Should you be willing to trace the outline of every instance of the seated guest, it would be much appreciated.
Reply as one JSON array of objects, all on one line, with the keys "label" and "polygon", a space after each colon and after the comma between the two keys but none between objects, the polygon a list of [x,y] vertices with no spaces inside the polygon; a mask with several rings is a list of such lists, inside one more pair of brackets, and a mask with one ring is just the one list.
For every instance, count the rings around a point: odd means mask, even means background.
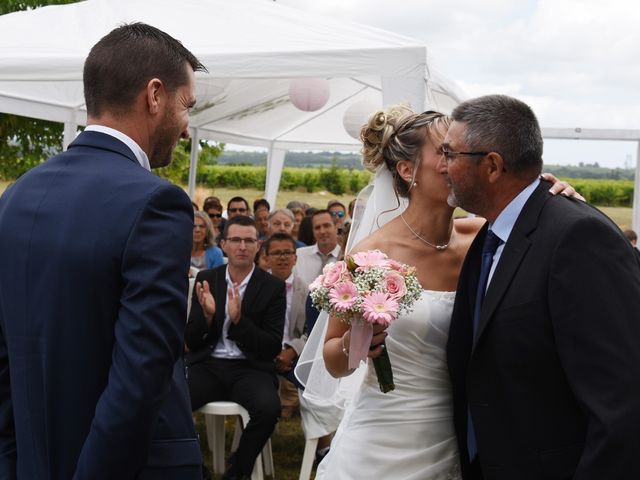
[{"label": "seated guest", "polygon": [[636,258],[640,259],[640,250],[638,250],[637,245],[637,235],[635,231],[631,230],[625,230],[623,233],[624,235],[630,243],[636,255]]},{"label": "seated guest", "polygon": [[192,300],[192,307],[185,330],[185,340],[187,348],[188,381],[192,410],[196,410],[207,403],[226,400],[235,402],[246,408],[251,418],[244,430],[237,450],[231,457],[223,479],[249,478],[258,455],[273,432],[281,410],[274,359],[281,350],[286,308],[285,282],[255,267],[253,260],[260,246],[254,220],[246,216],[236,216],[228,221],[223,233],[222,246],[228,256],[228,265],[198,272]]},{"label": "seated guest", "polygon": [[262,241],[268,236],[269,232],[269,211],[263,206],[259,206],[258,210],[254,210],[254,217],[256,222],[256,226],[258,231],[258,238]]},{"label": "seated guest", "polygon": [[251,214],[247,200],[242,197],[237,196],[230,199],[227,206],[227,218],[230,219],[236,216],[248,216]]},{"label": "seated guest", "polygon": [[191,256],[191,266],[199,270],[207,268],[214,268],[224,264],[222,252],[215,244],[215,236],[212,224],[207,213],[197,210],[194,214],[193,241]]},{"label": "seated guest", "polygon": [[[291,210],[284,208],[275,210],[269,214],[269,235],[273,235],[275,233],[283,233],[291,236],[294,225],[295,218]],[[306,246],[302,242],[296,241],[296,248]]]},{"label": "seated guest", "polygon": [[301,202],[296,200],[292,200],[287,203],[286,208],[292,210],[295,208],[299,208],[303,210],[304,212],[305,208],[305,204]]},{"label": "seated guest", "polygon": [[630,229],[624,231],[623,234],[634,248],[637,248],[637,235],[635,231]]},{"label": "seated guest", "polygon": [[344,205],[340,201],[336,200],[332,200],[328,202],[327,209],[334,218],[336,225],[338,229],[338,233],[341,234],[344,223],[346,219],[346,209]]},{"label": "seated guest", "polygon": [[287,289],[286,294],[287,306],[282,346],[282,350],[276,357],[276,369],[281,376],[280,381],[280,398],[282,406],[282,418],[291,418],[299,404],[297,389],[294,383],[293,368],[306,342],[305,327],[305,302],[308,295],[308,287],[303,280],[294,275],[293,268],[297,261],[295,243],[293,236],[283,233],[275,233],[267,239],[264,245],[267,261],[272,275],[285,281]]},{"label": "seated guest", "polygon": [[265,253],[265,247],[264,242],[256,254],[255,260],[254,260],[256,265],[263,270],[267,272],[271,271],[268,263],[268,260]]},{"label": "seated guest", "polygon": [[[344,223],[345,226],[351,223],[353,219],[354,216],[355,206],[357,199],[355,198],[350,201],[348,205],[347,214],[348,218],[347,219]],[[344,226],[343,229],[344,231]]]},{"label": "seated guest", "polygon": [[307,246],[311,246],[315,243],[315,239],[313,235],[313,230],[312,225],[311,214],[307,214],[301,221],[298,233],[298,240],[302,243]]},{"label": "seated guest", "polygon": [[266,211],[270,211],[271,209],[270,203],[264,198],[258,198],[260,199],[256,199],[253,203],[253,210],[254,214],[260,209],[262,208],[268,210]]},{"label": "seated guest", "polygon": [[298,261],[294,269],[296,275],[303,279],[307,285],[311,284],[321,273],[326,264],[336,262],[339,258],[341,249],[338,243],[338,232],[336,223],[334,218],[328,210],[318,210],[313,214],[311,218],[313,233],[316,243],[311,246],[300,248],[297,250]]},{"label": "seated guest", "polygon": [[302,220],[305,216],[304,210],[300,208],[294,208],[289,210],[294,214],[294,224],[291,235],[297,240],[299,234],[300,224]]},{"label": "seated guest", "polygon": [[223,209],[222,205],[220,201],[217,197],[208,197],[205,201],[203,205],[203,211],[207,213],[210,219],[213,226],[218,246],[219,242],[224,225],[225,220],[222,215]]}]

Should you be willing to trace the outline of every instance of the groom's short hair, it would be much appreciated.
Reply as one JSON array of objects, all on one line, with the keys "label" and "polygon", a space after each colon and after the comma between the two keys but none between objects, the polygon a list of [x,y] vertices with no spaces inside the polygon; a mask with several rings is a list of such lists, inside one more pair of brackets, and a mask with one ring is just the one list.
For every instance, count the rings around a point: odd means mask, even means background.
[{"label": "groom's short hair", "polygon": [[152,26],[140,22],[123,25],[111,31],[94,45],[85,61],[83,73],[84,93],[87,112],[90,116],[99,116],[106,110],[118,113],[126,113],[134,102],[135,98],[151,79],[156,78],[161,80],[169,93],[173,93],[179,87],[187,84],[188,78],[185,69],[185,63],[189,64],[194,71],[207,71],[201,62],[177,40],[166,33]]}]

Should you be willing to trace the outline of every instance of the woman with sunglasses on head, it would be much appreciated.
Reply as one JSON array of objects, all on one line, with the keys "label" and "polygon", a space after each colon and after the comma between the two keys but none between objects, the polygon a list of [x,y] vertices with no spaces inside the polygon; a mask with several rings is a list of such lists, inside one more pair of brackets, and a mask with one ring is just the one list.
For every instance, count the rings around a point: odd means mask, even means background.
[{"label": "woman with sunglasses on head", "polygon": [[[357,393],[348,406],[328,454],[319,466],[316,479],[390,478],[440,480],[461,478],[457,444],[454,431],[450,381],[446,365],[445,347],[459,273],[469,246],[484,222],[481,218],[454,219],[454,208],[448,205],[449,188],[443,174],[444,161],[440,147],[451,120],[438,112],[414,113],[404,106],[397,106],[374,114],[361,132],[363,164],[375,173],[373,191],[367,200],[360,195],[358,202],[367,201],[361,218],[356,218],[346,249],[348,253],[378,249],[397,262],[415,266],[423,291],[411,313],[400,315],[386,330],[379,326],[374,327],[369,357],[377,357],[386,347],[393,369],[395,390],[382,394],[370,360],[363,382],[357,386]],[[345,377],[354,373],[348,369],[349,326],[332,316],[328,320],[325,336],[319,320],[311,336],[321,335],[320,343],[326,368],[333,377]],[[323,396],[308,381],[304,395]],[[553,190],[559,192],[568,185],[558,182]],[[310,337],[306,347],[313,348],[314,343]]]},{"label": "woman with sunglasses on head", "polygon": [[203,207],[203,211],[207,213],[212,224],[216,240],[215,244],[219,246],[220,236],[221,233],[224,228],[224,219],[222,215],[223,209],[222,205],[220,201],[217,197],[211,197],[207,198],[204,203]]}]

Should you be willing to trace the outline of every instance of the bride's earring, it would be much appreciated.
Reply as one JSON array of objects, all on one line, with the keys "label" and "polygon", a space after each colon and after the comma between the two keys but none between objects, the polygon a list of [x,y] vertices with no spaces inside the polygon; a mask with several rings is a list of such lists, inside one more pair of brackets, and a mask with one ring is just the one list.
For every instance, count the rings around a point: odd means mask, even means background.
[{"label": "bride's earring", "polygon": [[413,185],[414,187],[417,186],[417,182],[413,182]]}]

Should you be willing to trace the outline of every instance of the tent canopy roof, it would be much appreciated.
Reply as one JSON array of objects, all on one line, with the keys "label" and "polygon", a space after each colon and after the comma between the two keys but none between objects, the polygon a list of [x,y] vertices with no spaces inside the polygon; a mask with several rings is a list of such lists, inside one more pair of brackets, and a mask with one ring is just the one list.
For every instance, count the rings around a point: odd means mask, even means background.
[{"label": "tent canopy roof", "polygon": [[[357,148],[358,141],[348,135],[342,124],[343,113],[352,103],[364,101],[375,109],[389,103],[408,101],[418,110],[425,105],[448,112],[462,97],[454,85],[436,74],[428,65],[426,47],[412,39],[378,29],[316,16],[266,0],[180,0],[154,0],[152,8],[147,0],[87,0],[75,4],[52,6],[0,16],[0,111],[56,121],[82,124],[86,122],[82,82],[82,66],[91,46],[112,29],[125,22],[142,21],[160,28],[178,39],[200,59],[210,72],[196,74],[197,104],[191,119],[192,127],[198,128],[200,138],[250,145],[286,148],[331,148],[347,150]],[[303,77],[327,78],[330,82],[330,99],[323,108],[315,112],[302,112],[289,103],[288,88],[291,80]]]}]

